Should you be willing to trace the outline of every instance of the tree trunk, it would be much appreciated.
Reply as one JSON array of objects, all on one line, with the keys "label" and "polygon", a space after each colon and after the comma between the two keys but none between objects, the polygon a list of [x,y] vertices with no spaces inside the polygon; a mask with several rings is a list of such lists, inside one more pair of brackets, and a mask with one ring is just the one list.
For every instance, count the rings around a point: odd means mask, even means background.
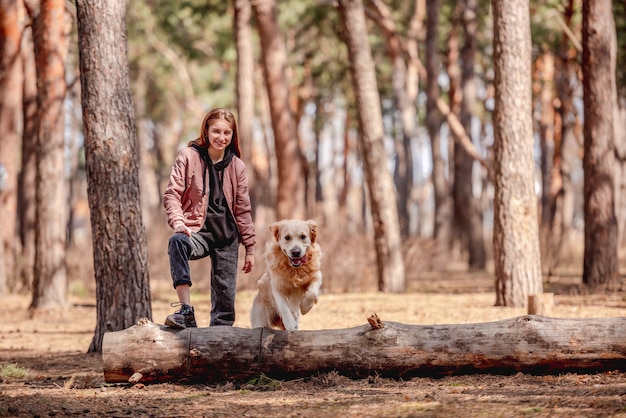
[{"label": "tree trunk", "polygon": [[254,66],[254,91],[256,106],[257,121],[260,125],[256,132],[262,137],[251,150],[253,176],[256,183],[255,190],[250,191],[251,197],[255,202],[255,224],[267,225],[275,220],[276,214],[277,187],[276,178],[276,158],[272,158],[273,152],[271,120],[268,93],[264,80],[263,70],[262,66]]},{"label": "tree trunk", "polygon": [[22,53],[23,71],[24,76],[23,83],[23,96],[22,106],[23,122],[21,156],[21,168],[19,178],[19,227],[21,251],[20,264],[20,282],[22,290],[31,293],[34,279],[35,241],[36,234],[35,228],[37,208],[36,203],[37,146],[37,81],[34,51],[32,26],[25,28]]},{"label": "tree trunk", "polygon": [[97,321],[94,336],[89,348],[90,352],[101,352],[104,332],[126,329],[143,317],[151,317],[150,295],[147,245],[141,211],[138,165],[139,160],[134,115],[129,83],[125,17],[126,1],[101,3],[79,0],[77,6],[83,117],[85,129],[85,152],[95,269]]},{"label": "tree trunk", "polygon": [[68,51],[70,24],[66,20],[64,0],[43,0],[41,4],[40,12],[35,24],[35,50],[38,90],[38,135],[37,139],[36,214],[35,263],[33,288],[32,309],[64,306],[67,301],[67,281],[65,260],[66,248],[66,240],[67,204],[64,156],[64,100],[66,92],[65,63]]},{"label": "tree trunk", "polygon": [[[419,92],[421,63],[419,59],[419,46],[423,39],[421,35],[424,31],[424,25],[427,7],[426,0],[414,0],[414,11],[410,23],[405,46],[407,57],[407,74],[406,78],[407,100],[410,105],[406,107],[402,113],[403,128],[406,132],[403,144],[407,158],[408,179],[406,187],[408,210],[408,235],[420,235],[419,219],[416,226],[412,226],[415,215],[411,208],[417,206],[417,209],[432,215],[432,210],[426,208],[427,205],[414,198],[414,191],[416,184],[422,180],[416,180],[414,172],[419,163],[414,160],[414,153],[418,110],[416,103]],[[428,219],[432,218],[429,214]]]},{"label": "tree trunk", "polygon": [[[576,86],[571,80],[578,78],[577,48],[572,44],[568,34],[564,33],[561,38],[555,73],[555,82],[558,104],[555,115],[554,150],[550,188],[551,192],[550,225],[548,250],[550,254],[548,264],[544,268],[550,275],[557,268],[562,252],[567,252],[570,241],[569,236],[572,230],[572,225],[574,217],[574,202],[575,196],[572,174],[573,168],[579,159],[580,149],[578,137],[580,119],[573,103],[574,90]],[[568,0],[564,6],[563,14],[566,27],[577,32],[572,26],[572,21],[576,0]]]},{"label": "tree trunk", "polygon": [[[455,160],[455,187],[460,187],[454,195],[459,197],[466,218],[465,227],[467,231],[467,241],[468,263],[470,268],[484,269],[486,265],[486,255],[483,228],[483,214],[479,199],[473,195],[474,184],[477,180],[473,174],[476,164],[471,156],[459,142],[455,142],[454,156]],[[464,8],[461,15],[464,37],[464,43],[461,49],[461,86],[462,95],[459,116],[465,131],[471,142],[472,132],[473,109],[476,105],[476,96],[475,57],[477,50],[477,36],[478,0],[464,0]]]},{"label": "tree trunk", "polygon": [[305,197],[305,183],[301,180],[304,175],[298,141],[297,129],[292,111],[289,105],[289,86],[286,69],[287,63],[286,47],[278,25],[277,7],[276,0],[260,0],[253,2],[253,9],[257,24],[261,45],[265,78],[269,99],[269,104],[274,138],[278,172],[277,197],[277,219],[300,218],[307,214],[304,205]]},{"label": "tree trunk", "polygon": [[556,196],[552,192],[552,177],[553,173],[552,164],[554,160],[553,154],[556,150],[554,136],[554,73],[555,69],[554,56],[549,50],[544,50],[537,58],[534,63],[533,78],[534,87],[533,91],[535,95],[539,116],[539,130],[541,181],[542,186],[540,204],[540,222],[542,259],[547,261],[550,254],[549,236],[551,220],[551,209],[554,205],[553,200]]},{"label": "tree trunk", "polygon": [[384,145],[382,115],[374,66],[368,41],[364,10],[361,0],[343,0],[338,2],[338,8],[340,13],[351,66],[351,72],[358,112],[362,158],[369,196],[374,229],[378,282],[379,290],[387,292],[403,292],[406,286],[394,186],[392,177],[387,164],[387,155]]},{"label": "tree trunk", "polygon": [[[253,163],[252,156],[254,109],[255,98],[254,91],[254,54],[250,26],[250,22],[252,11],[250,0],[234,0],[234,26],[236,31],[237,65],[237,95],[238,131],[245,161],[247,166],[252,167]],[[248,170],[248,177],[249,189],[254,195],[255,189],[255,170]]]},{"label": "tree trunk", "polygon": [[[324,215],[323,209],[325,201],[323,191],[322,168],[321,166],[323,153],[321,145],[322,131],[324,127],[324,121],[322,113],[316,111],[312,121],[314,136],[315,150],[313,179],[312,180],[314,184],[312,185],[313,193],[313,200],[315,203],[315,213],[317,214]],[[321,109],[323,101],[319,95],[315,95],[312,99],[312,101],[315,105],[316,109]],[[337,196],[335,192],[330,196],[328,197],[335,209],[334,214],[337,214]],[[328,223],[331,228],[336,226],[337,222]],[[337,170],[333,169],[335,173],[332,177],[336,177],[336,171]],[[316,80],[312,80],[313,85]]]},{"label": "tree trunk", "polygon": [[[255,101],[255,81],[257,70],[255,64],[253,39],[250,23],[252,16],[251,0],[234,0],[237,55],[237,92],[238,126],[243,156],[248,168],[248,179],[253,211],[253,218],[261,223],[268,223],[263,218],[262,214],[274,207],[274,194],[271,189],[267,151],[259,146],[253,135],[253,125],[255,118],[255,104],[262,100]],[[267,91],[262,97],[266,97]]]},{"label": "tree trunk", "polygon": [[[626,248],[623,246],[624,240],[624,234],[626,226],[626,133],[621,127],[626,125],[626,107],[615,105],[615,118],[614,122],[615,128],[616,165],[615,184],[616,192],[615,196],[616,206],[616,216],[618,224],[618,261]],[[615,103],[618,103],[617,97]]]},{"label": "tree trunk", "polygon": [[[337,226],[337,222],[341,222],[345,219],[345,231],[351,232],[358,231],[362,232],[367,230],[366,220],[360,204],[364,197],[362,192],[363,188],[356,185],[357,182],[353,181],[352,170],[353,161],[357,159],[355,150],[356,146],[356,140],[355,135],[352,135],[353,129],[353,112],[344,112],[343,123],[344,128],[341,134],[337,133],[337,136],[341,135],[343,144],[343,148],[340,150],[336,148],[333,152],[337,154],[333,158],[343,162],[338,167],[338,172],[337,176],[341,179],[336,186],[334,182],[325,182],[324,186],[325,224]],[[335,187],[340,187],[337,193],[337,207],[334,207],[334,202],[327,197],[335,195]],[[332,117],[338,117],[334,108]],[[339,213],[337,217],[337,209]]]},{"label": "tree trunk", "polygon": [[583,50],[584,124],[584,204],[585,238],[583,281],[589,288],[607,287],[612,288],[616,287],[619,273],[618,252],[618,226],[615,211],[615,181],[614,106],[616,39],[611,0],[583,1]]},{"label": "tree trunk", "polygon": [[496,306],[526,307],[528,295],[543,293],[540,263],[537,210],[537,201],[534,190],[534,179],[533,138],[531,106],[531,48],[529,6],[528,1],[517,1],[493,0],[494,20],[494,65],[495,69],[494,148],[494,180],[495,184],[493,241],[496,284]]},{"label": "tree trunk", "polygon": [[439,243],[444,248],[450,244],[451,235],[451,212],[450,189],[446,173],[446,165],[443,159],[441,147],[442,143],[440,134],[441,124],[441,115],[436,104],[440,94],[438,82],[439,70],[439,60],[438,47],[439,31],[438,18],[440,11],[440,0],[430,0],[427,9],[427,24],[425,65],[427,77],[426,92],[426,125],[431,142],[431,154],[433,167],[432,172],[432,178],[435,208],[433,236]]},{"label": "tree trunk", "polygon": [[[454,255],[464,259],[468,259],[470,228],[470,218],[471,206],[468,199],[471,194],[471,185],[468,190],[466,183],[468,179],[461,177],[468,176],[471,182],[471,174],[467,174],[468,164],[471,172],[473,161],[467,159],[457,138],[453,141],[448,141],[448,164],[451,199],[451,247]],[[446,56],[444,62],[449,81],[449,85],[447,94],[449,106],[447,115],[454,115],[462,129],[462,134],[467,136],[460,118],[460,111],[462,98],[460,52],[460,17],[462,13],[463,3],[457,2],[456,7],[452,10],[450,20],[450,28],[446,42]],[[453,138],[455,131],[451,130]],[[468,135],[467,139],[471,141]]]},{"label": "tree trunk", "polygon": [[[474,160],[468,148],[468,144],[473,148],[471,124],[472,120],[471,110],[475,103],[476,97],[474,75],[474,56],[476,52],[476,22],[477,4],[466,0],[464,4],[458,3],[448,40],[448,57],[447,68],[450,81],[449,95],[450,103],[450,114],[458,118],[461,129],[456,129],[450,124],[455,139],[453,149],[453,162],[452,189],[454,214],[453,223],[453,239],[463,254],[467,254],[468,265],[472,268],[485,268],[486,258],[482,223],[482,212],[478,199],[473,196],[474,178],[473,174],[474,166]],[[465,41],[461,50],[457,26],[463,27]]]},{"label": "tree trunk", "polygon": [[[138,149],[142,214],[144,224],[150,226],[156,216],[158,220],[161,209],[161,190],[159,187],[159,176],[157,170],[158,165],[155,160],[155,155],[154,136],[152,132],[154,123],[147,115],[147,105],[146,101],[150,98],[147,92],[147,83],[141,82],[135,84],[135,88],[134,92],[136,100],[134,100],[136,120],[137,138]],[[151,78],[145,76],[144,69],[139,65],[136,71],[138,72],[137,79],[142,80]],[[78,166],[74,172],[72,182],[78,182]]]},{"label": "tree trunk", "polygon": [[[397,110],[400,114],[401,130],[401,139],[395,143],[396,153],[395,172],[394,174],[398,200],[397,201],[401,237],[408,237],[410,222],[409,202],[413,186],[413,158],[411,146],[415,131],[416,102],[418,81],[416,76],[418,70],[410,67],[411,55],[404,56],[404,50],[403,45],[407,45],[411,36],[413,40],[417,37],[417,33],[409,34],[406,39],[402,39],[396,28],[389,9],[381,0],[370,1],[367,7],[373,11],[369,14],[383,30],[386,42],[387,50],[392,66],[392,83],[393,95]],[[412,21],[413,26],[420,12],[417,2]]]},{"label": "tree trunk", "polygon": [[16,277],[17,237],[17,192],[18,188],[17,175],[18,150],[20,142],[19,123],[21,114],[22,88],[23,75],[20,54],[20,43],[22,32],[16,0],[0,0],[0,174],[0,217],[2,221],[2,229],[0,229],[0,245],[2,246],[0,262],[2,266],[0,270],[0,295],[7,293],[9,289],[9,278]]},{"label": "tree trunk", "polygon": [[360,378],[371,375],[399,378],[472,373],[562,373],[570,371],[596,372],[623,369],[626,365],[626,345],[622,337],[626,334],[626,318],[560,319],[537,316],[523,316],[499,321],[471,324],[433,325],[410,325],[394,322],[375,323],[346,329],[289,332],[261,328],[213,327],[176,330],[144,320],[125,330],[105,334],[103,348],[104,379],[108,383],[132,382],[153,383],[184,379],[208,382],[241,380],[264,374],[273,378],[288,379],[334,371],[350,377]]}]

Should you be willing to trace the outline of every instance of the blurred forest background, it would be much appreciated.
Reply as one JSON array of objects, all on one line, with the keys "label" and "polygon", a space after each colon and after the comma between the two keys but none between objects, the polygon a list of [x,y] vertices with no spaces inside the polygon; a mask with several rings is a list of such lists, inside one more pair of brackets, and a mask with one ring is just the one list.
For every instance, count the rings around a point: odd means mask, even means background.
[{"label": "blurred forest background", "polygon": [[[64,303],[68,291],[96,293],[105,274],[119,281],[138,274],[141,282],[170,283],[166,246],[169,233],[160,201],[177,151],[197,136],[204,113],[214,107],[230,107],[238,116],[243,158],[247,164],[258,238],[256,271],[237,280],[240,288],[253,288],[264,268],[261,257],[269,223],[287,217],[314,218],[321,226],[320,238],[324,251],[324,292],[409,291],[407,280],[425,271],[482,270],[498,279],[498,259],[494,254],[494,204],[498,180],[509,167],[495,160],[497,56],[494,47],[494,4],[506,9],[508,2],[479,0],[369,0],[357,1],[285,0],[281,1],[149,0],[98,6],[62,0],[1,0],[0,97],[0,206],[3,244],[0,253],[0,293],[33,293],[33,307]],[[622,290],[618,264],[622,258],[626,199],[622,198],[625,177],[626,3],[622,1],[534,0],[518,2],[529,12],[530,50],[533,203],[538,225],[518,219],[518,228],[531,230],[539,244],[540,281],[556,275],[576,276],[591,290]],[[585,103],[585,74],[606,75],[612,87],[608,94],[593,96],[613,112]],[[584,55],[595,46],[584,28],[606,27],[612,41],[604,44],[608,67]],[[355,37],[358,12],[364,17],[365,38],[370,50],[374,85],[368,85],[358,53],[367,52]],[[132,106],[114,96],[125,88],[115,72],[118,61],[127,66]],[[585,106],[604,112],[594,126],[611,125],[610,132],[585,130]],[[116,109],[132,122],[125,139],[105,127],[124,118],[111,116]],[[98,51],[98,43],[107,29],[123,34],[109,45],[120,49]],[[600,234],[585,236],[587,215],[601,221]],[[594,174],[610,175],[611,193],[588,177]],[[133,195],[135,167],[140,200],[139,211],[123,193]],[[585,163],[584,154],[591,156],[598,139],[606,155]],[[117,244],[126,246],[139,265],[122,258]],[[193,274],[208,277],[207,264],[196,263]],[[95,75],[103,83],[87,89],[84,85]],[[375,91],[373,107],[364,94]],[[99,97],[108,89],[114,94],[105,100]],[[599,202],[593,190],[605,190]],[[128,171],[119,170],[119,164],[130,164]],[[139,229],[127,228],[138,220]]]}]

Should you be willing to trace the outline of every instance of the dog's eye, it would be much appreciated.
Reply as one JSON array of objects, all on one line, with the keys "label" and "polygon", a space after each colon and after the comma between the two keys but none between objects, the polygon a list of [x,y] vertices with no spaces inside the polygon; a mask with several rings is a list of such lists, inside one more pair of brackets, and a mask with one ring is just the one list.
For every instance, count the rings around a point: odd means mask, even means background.
[{"label": "dog's eye", "polygon": [[292,239],[291,235],[285,235],[284,238],[285,241],[290,241]]},{"label": "dog's eye", "polygon": [[308,235],[303,234],[300,236],[300,240],[302,240],[302,241],[306,240],[307,236]]}]

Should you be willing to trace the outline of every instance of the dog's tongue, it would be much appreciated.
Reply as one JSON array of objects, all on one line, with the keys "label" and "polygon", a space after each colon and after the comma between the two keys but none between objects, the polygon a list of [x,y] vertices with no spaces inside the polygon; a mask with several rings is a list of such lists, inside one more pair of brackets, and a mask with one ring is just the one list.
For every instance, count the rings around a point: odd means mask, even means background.
[{"label": "dog's tongue", "polygon": [[305,256],[301,257],[295,257],[290,259],[290,261],[293,267],[298,267],[307,262],[307,257]]}]

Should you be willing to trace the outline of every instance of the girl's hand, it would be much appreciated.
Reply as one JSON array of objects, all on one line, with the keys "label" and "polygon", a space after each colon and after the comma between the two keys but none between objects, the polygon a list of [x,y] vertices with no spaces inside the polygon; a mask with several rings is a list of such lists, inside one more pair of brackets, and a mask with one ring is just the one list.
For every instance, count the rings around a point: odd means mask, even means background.
[{"label": "girl's hand", "polygon": [[191,232],[190,228],[185,225],[179,225],[173,230],[177,233],[183,233],[188,236],[191,236]]},{"label": "girl's hand", "polygon": [[245,261],[242,270],[245,273],[250,273],[254,265],[254,260],[255,262],[254,255],[252,254],[247,254],[245,257]]}]

